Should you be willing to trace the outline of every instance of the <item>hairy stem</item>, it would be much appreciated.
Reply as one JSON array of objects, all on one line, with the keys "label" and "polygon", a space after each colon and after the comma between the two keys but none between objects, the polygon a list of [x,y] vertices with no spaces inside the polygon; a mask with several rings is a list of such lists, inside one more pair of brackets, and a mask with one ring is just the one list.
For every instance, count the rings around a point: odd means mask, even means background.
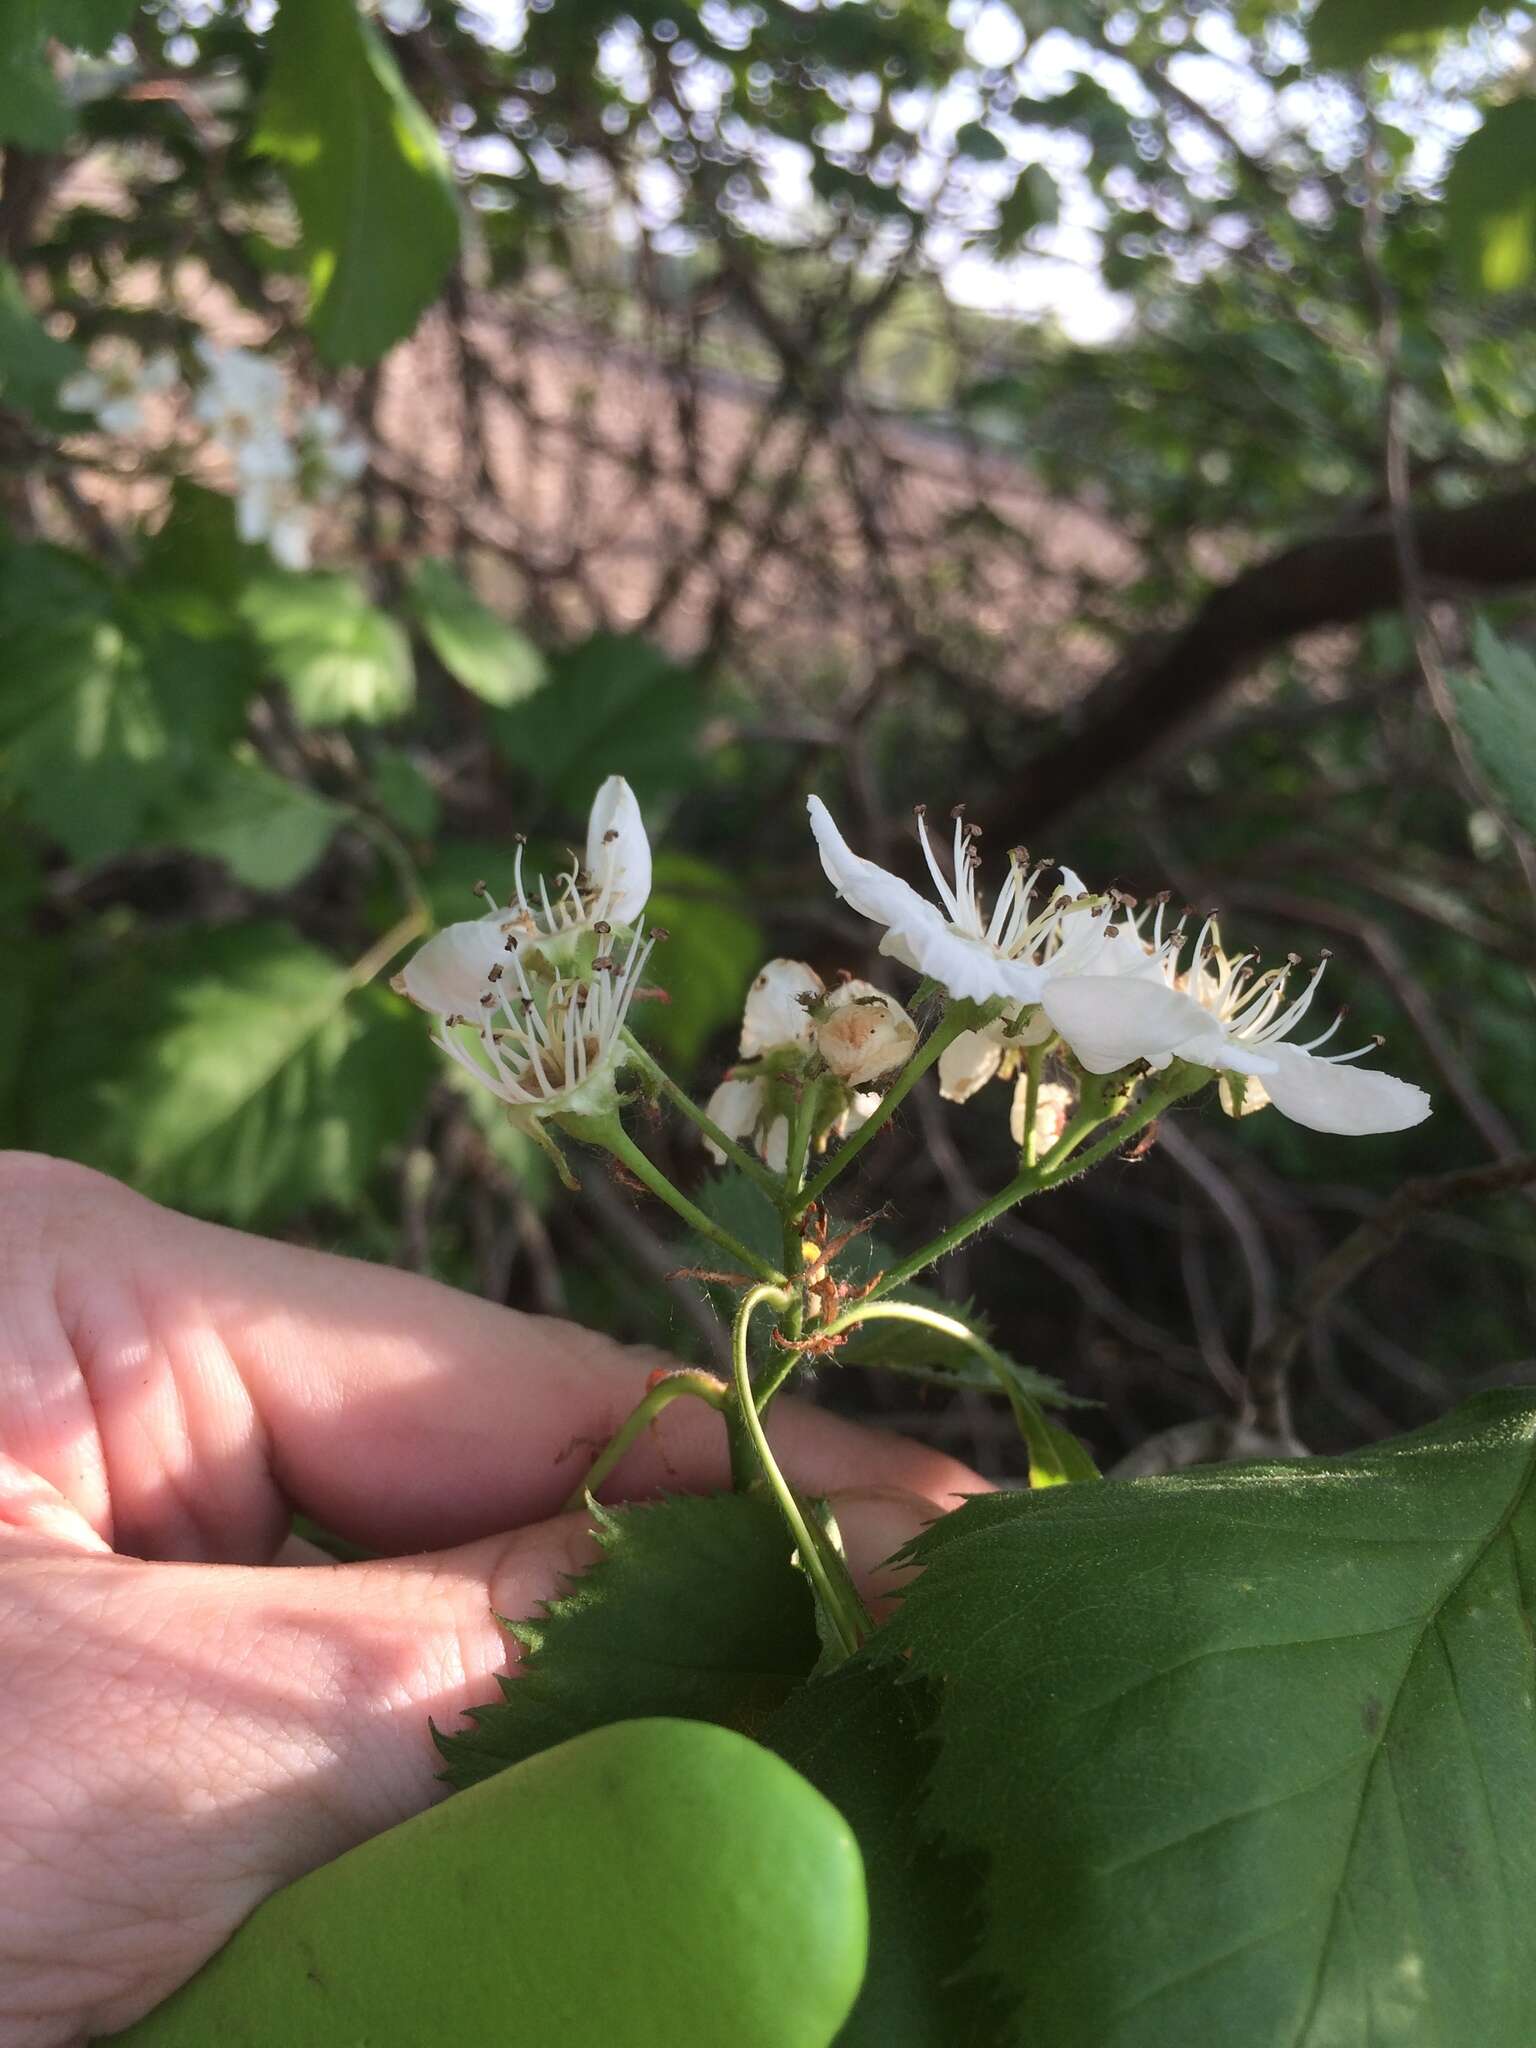
[{"label": "hairy stem", "polygon": [[729,1406],[729,1392],[718,1380],[702,1372],[685,1370],[667,1374],[650,1388],[589,1467],[582,1480],[562,1504],[562,1513],[580,1509],[587,1495],[595,1492],[643,1433],[674,1399],[684,1396],[696,1397],[723,1414]]},{"label": "hairy stem", "polygon": [[728,1160],[757,1184],[778,1204],[782,1198],[781,1182],[757,1159],[719,1126],[662,1067],[626,1026],[622,1035],[632,1063],[639,1068],[662,1095],[685,1115],[725,1156]]}]

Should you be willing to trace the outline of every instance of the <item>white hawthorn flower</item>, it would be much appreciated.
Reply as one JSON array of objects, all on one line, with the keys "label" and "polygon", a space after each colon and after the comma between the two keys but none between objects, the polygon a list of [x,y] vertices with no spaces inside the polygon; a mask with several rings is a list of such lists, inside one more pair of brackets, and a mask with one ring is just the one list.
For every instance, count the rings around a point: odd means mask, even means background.
[{"label": "white hawthorn flower", "polygon": [[1327,963],[1326,956],[1295,999],[1285,993],[1293,963],[1254,975],[1251,954],[1232,958],[1222,952],[1212,919],[1203,924],[1187,968],[1179,967],[1185,942],[1181,931],[1164,942],[1160,908],[1150,947],[1123,933],[1125,969],[1118,973],[1093,973],[1051,983],[1041,1005],[1082,1065],[1092,1073],[1107,1075],[1140,1060],[1159,1070],[1175,1059],[1259,1079],[1270,1102],[1285,1116],[1311,1130],[1342,1135],[1365,1135],[1413,1127],[1428,1115],[1431,1101],[1423,1090],[1385,1073],[1358,1070],[1350,1064],[1373,1048],[1369,1045],[1341,1054],[1319,1053],[1342,1019],[1302,1046],[1285,1042],[1308,1011]]},{"label": "white hawthorn flower", "polygon": [[281,434],[281,418],[286,391],[286,376],[280,363],[240,348],[222,346],[200,337],[194,347],[208,374],[194,402],[194,414],[233,451],[250,439]]},{"label": "white hawthorn flower", "polygon": [[[596,1116],[617,1107],[617,1074],[625,1058],[622,1035],[627,1013],[653,942],[636,930],[623,961],[603,955],[585,975],[529,976],[521,958],[523,948],[514,935],[507,938],[502,963],[493,966],[473,1016],[446,1019],[433,1041],[477,1081],[523,1117],[536,1121],[559,1115]],[[452,1029],[455,1021],[476,1026],[476,1037],[467,1042]]]},{"label": "white hawthorn flower", "polygon": [[298,572],[310,567],[312,514],[302,490],[297,457],[287,441],[275,430],[252,434],[236,447],[236,528],[240,539],[248,545],[265,545],[280,566]]},{"label": "white hawthorn flower", "polygon": [[650,893],[652,866],[650,846],[635,796],[624,778],[612,775],[603,782],[590,810],[585,864],[559,877],[553,898],[541,877],[531,892],[523,882],[521,841],[516,848],[513,902],[493,905],[483,917],[451,924],[430,938],[395,977],[391,986],[418,1006],[442,1018],[474,1018],[496,970],[506,959],[509,938],[536,949],[545,960],[553,953],[568,961],[577,951],[575,942],[590,934],[606,942],[614,926],[636,923]]},{"label": "white hawthorn flower", "polygon": [[830,992],[814,1025],[815,1046],[829,1070],[848,1086],[856,1088],[877,1079],[904,1064],[917,1045],[917,1026],[898,1003],[865,981],[850,980]]},{"label": "white hawthorn flower", "polygon": [[809,1005],[820,1002],[827,992],[820,976],[807,963],[783,958],[771,959],[753,980],[745,1002],[739,1048],[742,1059],[755,1059],[775,1050],[810,1046],[816,1032]]},{"label": "white hawthorn flower", "polygon": [[85,369],[66,378],[57,391],[60,404],[68,410],[91,414],[104,433],[127,436],[137,434],[144,428],[143,399],[170,391],[179,379],[177,360],[169,351],[159,351],[139,363],[118,355],[96,367]]},{"label": "white hawthorn flower", "polygon": [[929,902],[898,877],[851,852],[822,800],[812,795],[807,805],[824,870],[836,890],[856,911],[887,928],[879,950],[942,984],[955,996],[985,1002],[1000,998],[1015,1007],[1036,1003],[1054,976],[1084,971],[1096,959],[1115,910],[1111,903],[1087,897],[1081,880],[1069,870],[1038,906],[1035,900],[1044,865],[1029,869],[1020,850],[1009,853],[1009,871],[988,917],[977,883],[974,835],[956,815],[952,881],[946,879],[930,846],[923,810],[918,811],[919,838],[943,909]]}]

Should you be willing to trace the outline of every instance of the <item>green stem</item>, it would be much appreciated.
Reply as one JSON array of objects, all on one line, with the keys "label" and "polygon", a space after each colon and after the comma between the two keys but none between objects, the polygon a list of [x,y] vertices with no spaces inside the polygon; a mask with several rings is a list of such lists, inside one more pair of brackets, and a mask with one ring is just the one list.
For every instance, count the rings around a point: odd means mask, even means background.
[{"label": "green stem", "polygon": [[622,1034],[632,1064],[640,1068],[657,1089],[697,1127],[731,1162],[768,1193],[777,1205],[783,1199],[780,1180],[717,1124],[662,1067],[626,1026]]},{"label": "green stem", "polygon": [[973,1004],[953,1003],[885,1093],[877,1110],[836,1152],[801,1191],[795,1214],[799,1217],[818,1200],[887,1123],[911,1089],[951,1043],[966,1030],[974,1028],[978,1013]]},{"label": "green stem", "polygon": [[775,1287],[782,1287],[786,1277],[710,1219],[705,1213],[692,1203],[642,1151],[636,1146],[615,1115],[598,1118],[573,1118],[565,1120],[574,1135],[604,1148],[702,1237],[719,1248],[740,1266]]},{"label": "green stem", "polygon": [[833,1573],[824,1536],[810,1524],[773,1458],[754,1400],[747,1349],[751,1317],[759,1306],[768,1302],[781,1309],[787,1305],[791,1290],[781,1286],[759,1285],[743,1295],[732,1329],[733,1372],[739,1409],[764,1475],[775,1496],[805,1570],[846,1656],[856,1652],[866,1632],[867,1618],[844,1568],[840,1580]]},{"label": "green stem", "polygon": [[1042,1073],[1048,1048],[1047,1043],[1029,1048],[1026,1058],[1027,1083],[1023,1131],[1022,1163],[1027,1170],[1036,1166],[1036,1122]]},{"label": "green stem", "polygon": [[930,1328],[971,1348],[986,1365],[1007,1398],[1029,1452],[1031,1485],[1037,1487],[1068,1483],[1074,1477],[1065,1464],[1047,1416],[1035,1397],[1020,1385],[1013,1363],[960,1320],[917,1303],[866,1303],[855,1306],[829,1326],[827,1334],[832,1336],[862,1323],[883,1320],[907,1322]]},{"label": "green stem", "polygon": [[594,1493],[647,1428],[676,1397],[687,1396],[698,1398],[723,1414],[729,1406],[729,1394],[722,1384],[708,1374],[684,1370],[665,1375],[648,1391],[593,1462],[584,1477],[562,1504],[562,1513],[580,1509],[588,1494]]},{"label": "green stem", "polygon": [[1095,1145],[1074,1157],[1078,1145],[1105,1120],[1101,1111],[1091,1111],[1079,1117],[1040,1164],[1022,1170],[1013,1181],[920,1249],[884,1273],[871,1291],[870,1300],[879,1299],[964,1243],[1025,1198],[1046,1191],[1100,1161],[1146,1127],[1174,1101],[1204,1085],[1210,1078],[1208,1071],[1175,1066],[1160,1088],[1154,1088]]}]

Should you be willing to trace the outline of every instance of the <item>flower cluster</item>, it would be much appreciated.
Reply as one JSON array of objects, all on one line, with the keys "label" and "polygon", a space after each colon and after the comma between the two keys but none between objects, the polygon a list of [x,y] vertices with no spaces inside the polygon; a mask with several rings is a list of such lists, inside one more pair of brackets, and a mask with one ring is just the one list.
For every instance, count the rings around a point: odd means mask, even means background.
[{"label": "flower cluster", "polygon": [[517,844],[512,891],[502,903],[482,884],[489,908],[481,918],[450,924],[420,948],[393,982],[395,989],[438,1019],[434,1042],[529,1127],[558,1116],[600,1117],[618,1102],[617,1077],[625,1059],[624,1024],[653,942],[639,923],[652,884],[650,847],[633,793],[622,777],[605,780],[591,808],[585,854],[549,887],[542,878],[530,887],[524,880],[522,843]]},{"label": "flower cluster", "polygon": [[[330,403],[294,407],[284,369],[274,359],[200,339],[194,347],[205,374],[193,398],[193,413],[234,469],[237,531],[245,543],[265,546],[280,566],[299,571],[309,566],[316,510],[336,501],[362,474],[369,458],[365,443],[348,433],[344,414]],[[58,399],[69,410],[90,415],[104,432],[126,436],[144,432],[144,400],[172,391],[181,377],[176,358],[159,351],[140,362],[121,350],[63,380]]]},{"label": "flower cluster", "polygon": [[919,812],[919,836],[940,904],[928,901],[903,880],[852,852],[820,798],[810,798],[808,811],[826,875],[843,900],[885,930],[879,949],[989,1013],[981,1025],[955,1039],[941,1061],[941,1086],[950,1099],[963,1100],[995,1075],[1013,1070],[1029,1047],[1057,1037],[1085,1072],[1101,1077],[1141,1066],[1158,1072],[1176,1061],[1243,1079],[1241,1088],[1223,1088],[1225,1106],[1246,1111],[1270,1103],[1290,1119],[1316,1131],[1359,1136],[1411,1127],[1430,1112],[1424,1091],[1393,1076],[1353,1066],[1375,1043],[1343,1053],[1322,1053],[1340,1021],[1301,1045],[1292,1041],[1316,995],[1326,958],[1293,997],[1289,985],[1297,962],[1260,971],[1253,955],[1228,956],[1210,918],[1190,942],[1184,920],[1166,933],[1164,904],[1149,918],[1123,897],[1092,895],[1069,870],[1050,888],[1020,850],[1009,854],[1009,871],[988,914],[980,889],[976,836],[956,814],[951,873],[946,877]]},{"label": "flower cluster", "polygon": [[[898,1003],[869,983],[849,978],[829,992],[820,976],[804,962],[780,958],[769,961],[752,982],[746,1001],[739,1044],[740,1059],[712,1095],[705,1112],[729,1139],[751,1141],[772,1171],[783,1172],[787,1161],[792,1118],[810,1083],[820,1082],[810,1106],[807,1141],[819,1147],[862,1126],[882,1100],[868,1085],[904,1064],[917,1045],[917,1028]],[[726,1157],[719,1145],[706,1138],[707,1148],[718,1164]]]},{"label": "flower cluster", "polygon": [[266,545],[278,564],[297,571],[309,567],[314,513],[359,479],[369,460],[365,444],[347,434],[344,416],[331,404],[300,407],[288,430],[288,388],[282,367],[270,358],[200,340],[195,347],[208,375],[194,402],[195,413],[232,460],[236,478],[237,529],[243,542]]}]

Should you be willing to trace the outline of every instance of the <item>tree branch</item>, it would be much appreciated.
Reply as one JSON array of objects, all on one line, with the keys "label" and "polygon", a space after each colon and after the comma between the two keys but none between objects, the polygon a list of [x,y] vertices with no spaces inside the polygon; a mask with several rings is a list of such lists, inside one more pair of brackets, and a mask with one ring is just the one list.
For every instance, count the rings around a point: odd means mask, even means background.
[{"label": "tree branch", "polygon": [[[1303,541],[1257,564],[1211,594],[1186,627],[1131,655],[1090,694],[1074,718],[1074,731],[1030,761],[1010,783],[1006,798],[978,821],[1007,844],[1065,813],[1169,742],[1263,655],[1302,634],[1326,627],[1354,624],[1402,602],[1399,547],[1390,518],[1381,518],[1351,530]],[[1463,506],[1422,510],[1412,521],[1419,563],[1425,580],[1490,591],[1536,580],[1536,485]]]}]

